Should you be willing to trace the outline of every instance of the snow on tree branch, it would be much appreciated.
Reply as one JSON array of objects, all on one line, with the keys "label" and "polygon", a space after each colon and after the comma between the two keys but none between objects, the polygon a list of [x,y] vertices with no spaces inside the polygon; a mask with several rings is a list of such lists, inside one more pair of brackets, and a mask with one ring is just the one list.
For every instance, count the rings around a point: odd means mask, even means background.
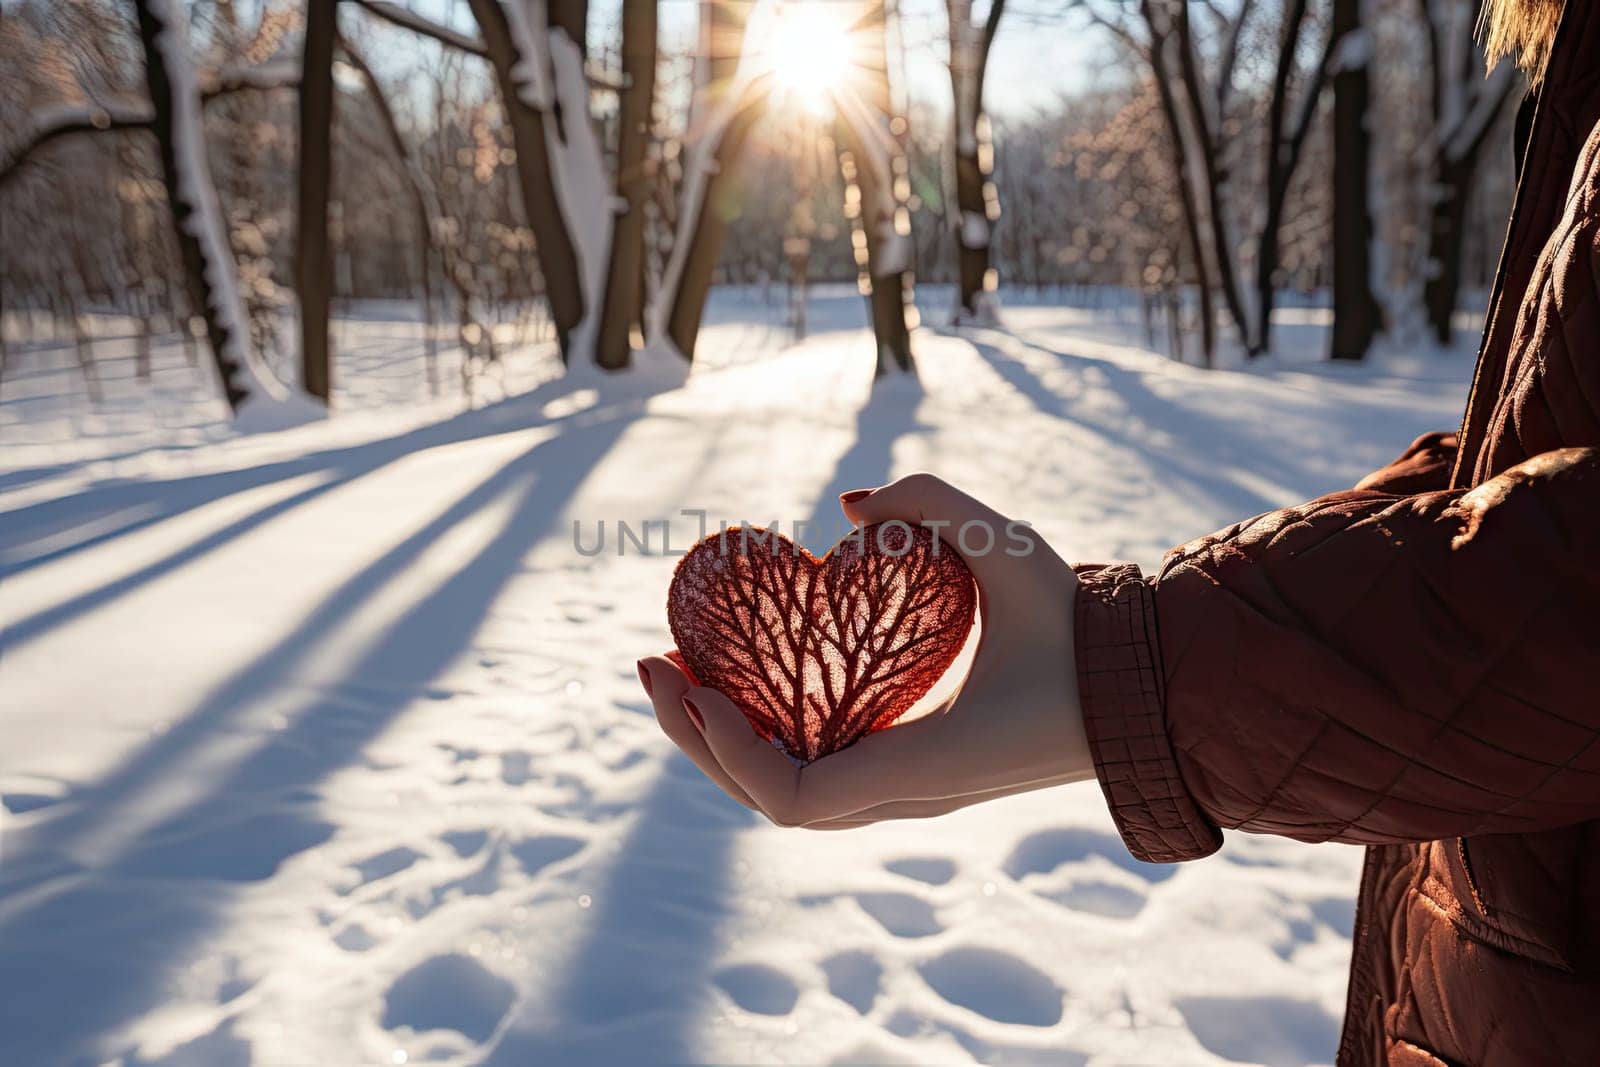
[{"label": "snow on tree branch", "polygon": [[114,130],[149,129],[153,117],[151,107],[141,102],[120,102],[103,105],[96,104],[50,108],[34,114],[31,130],[0,164],[0,189],[20,172],[33,154],[59,138],[76,134]]},{"label": "snow on tree branch", "polygon": [[[54,106],[34,113],[31,129],[13,150],[5,154],[0,165],[0,189],[22,170],[36,152],[61,137],[88,133],[150,129],[154,118],[153,108],[146,101],[125,100],[112,102]],[[199,73],[203,103],[241,91],[264,91],[297,87],[300,81],[299,66],[293,60],[229,68]]]},{"label": "snow on tree branch", "polygon": [[558,197],[578,256],[585,311],[586,344],[593,340],[595,315],[599,312],[613,221],[611,186],[606,174],[603,147],[589,110],[589,89],[581,48],[558,27],[547,33],[556,99],[561,105],[561,123],[547,121],[545,125]]},{"label": "snow on tree branch", "polygon": [[518,58],[512,72],[522,103],[543,113],[552,110],[556,100],[545,1],[539,0],[526,4],[519,0],[499,0]]}]

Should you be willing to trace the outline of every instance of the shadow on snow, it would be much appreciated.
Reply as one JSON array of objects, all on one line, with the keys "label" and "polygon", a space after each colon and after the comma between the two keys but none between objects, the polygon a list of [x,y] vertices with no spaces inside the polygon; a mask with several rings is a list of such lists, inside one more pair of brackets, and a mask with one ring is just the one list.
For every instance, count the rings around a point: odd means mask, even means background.
[{"label": "shadow on snow", "polygon": [[[349,579],[284,640],[222,684],[164,735],[102,781],[73,796],[66,811],[26,835],[46,845],[29,849],[29,839],[11,841],[0,891],[0,989],[0,1031],[17,1062],[54,1062],[69,1048],[97,1057],[112,1031],[158,1005],[175,961],[222,926],[232,885],[265,879],[286,859],[329,838],[335,828],[320,816],[319,783],[348,764],[463,652],[506,582],[517,573],[527,552],[548,533],[585,478],[643,409],[629,404],[621,410],[574,416],[561,434],[540,441],[454,502],[436,518]],[[488,544],[406,612],[349,669],[350,678],[395,678],[399,684],[365,691],[359,704],[326,692],[303,702],[287,716],[287,724],[173,812],[124,836],[113,826],[117,816],[158,795],[189,758],[238,727],[236,719],[258,699],[292,683],[297,667],[432,544],[483,510],[498,504],[508,507],[505,520]],[[479,413],[391,441],[255,471],[193,479],[175,511],[199,506],[201,493],[228,493],[308,469],[331,469],[339,485],[417,448],[494,431],[499,422]],[[108,859],[82,864],[75,854],[115,833]]]}]

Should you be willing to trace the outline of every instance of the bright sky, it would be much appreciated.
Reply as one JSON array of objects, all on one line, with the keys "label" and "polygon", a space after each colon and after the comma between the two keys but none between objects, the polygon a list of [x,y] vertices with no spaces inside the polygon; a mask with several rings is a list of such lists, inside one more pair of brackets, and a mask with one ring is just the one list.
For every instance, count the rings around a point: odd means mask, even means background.
[{"label": "bright sky", "polygon": [[[987,102],[990,110],[1003,115],[1024,114],[1061,94],[1075,92],[1091,82],[1111,51],[1101,34],[1084,32],[1080,18],[1056,14],[1066,6],[1065,0],[1010,0],[992,53],[988,75]],[[917,100],[947,107],[950,89],[947,67],[947,17],[944,0],[899,0],[899,24],[904,35],[907,83]],[[663,40],[692,40],[697,24],[698,0],[661,0]],[[591,10],[591,24],[596,28],[615,26],[617,0],[595,0]],[[820,6],[856,0],[787,0],[791,4]],[[978,18],[988,11],[986,0],[977,0]]]},{"label": "bright sky", "polygon": [[[1057,95],[1073,93],[1095,82],[1112,51],[1103,34],[1085,30],[1081,18],[1059,14],[1067,0],[1010,0],[990,61],[986,99],[989,109],[1000,116],[1019,116],[1050,103]],[[950,91],[947,69],[947,19],[944,0],[900,0],[900,22],[905,42],[907,84],[918,102],[948,108]],[[699,0],[660,0],[662,46],[679,52],[695,40]],[[466,29],[472,23],[462,0],[408,0],[405,6]],[[591,0],[591,46],[615,37],[620,0]],[[789,4],[822,6],[855,0],[787,0]],[[987,0],[976,0],[979,18],[987,10]]]}]

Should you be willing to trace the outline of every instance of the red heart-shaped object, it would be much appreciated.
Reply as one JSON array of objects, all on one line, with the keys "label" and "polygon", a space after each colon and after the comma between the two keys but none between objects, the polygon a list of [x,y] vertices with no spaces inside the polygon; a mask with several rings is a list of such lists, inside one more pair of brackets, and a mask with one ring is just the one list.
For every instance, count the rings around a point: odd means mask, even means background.
[{"label": "red heart-shaped object", "polygon": [[739,706],[758,733],[805,763],[848,746],[866,734],[892,724],[935,684],[959,654],[974,621],[976,593],[973,577],[957,552],[924,528],[893,521],[859,529],[842,540],[820,560],[776,531],[742,525],[704,538],[679,561],[668,595],[669,624],[685,666],[700,684],[720,690]]}]

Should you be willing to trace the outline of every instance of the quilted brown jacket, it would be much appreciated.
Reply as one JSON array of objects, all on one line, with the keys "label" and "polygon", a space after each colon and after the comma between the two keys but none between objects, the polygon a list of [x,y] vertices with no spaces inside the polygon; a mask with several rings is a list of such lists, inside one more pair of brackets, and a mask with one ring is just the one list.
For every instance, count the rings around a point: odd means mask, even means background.
[{"label": "quilted brown jacket", "polygon": [[1600,127],[1600,3],[1575,0],[1565,10],[1546,78],[1524,131],[1521,179],[1473,386],[1459,435],[1432,434],[1354,488],[1254,518],[1171,551],[1153,578],[1126,564],[1082,567],[1076,636],[1081,697],[1099,778],[1127,846],[1142,860],[1161,862],[1201,858],[1221,846],[1221,828],[1369,846],[1360,893],[1340,1065],[1600,1065]]}]

